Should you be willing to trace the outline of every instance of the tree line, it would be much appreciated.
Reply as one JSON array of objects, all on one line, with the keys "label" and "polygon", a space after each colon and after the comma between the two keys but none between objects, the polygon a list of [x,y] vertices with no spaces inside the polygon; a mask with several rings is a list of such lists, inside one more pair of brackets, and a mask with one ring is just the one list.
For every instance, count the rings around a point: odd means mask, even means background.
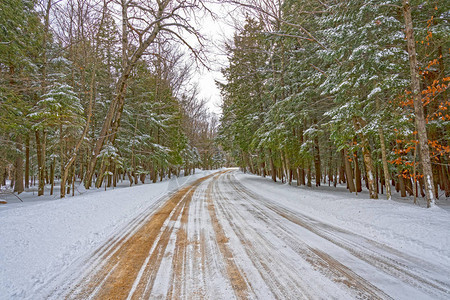
[{"label": "tree line", "polygon": [[448,89],[450,79],[447,68],[450,57],[449,33],[450,29],[448,8],[443,1],[390,0],[387,1],[367,0],[336,1],[332,0],[289,0],[279,1],[259,0],[237,1],[230,1],[246,9],[245,23],[226,46],[230,65],[222,70],[227,82],[220,85],[224,102],[218,139],[240,167],[253,173],[290,183],[296,179],[297,185],[346,184],[350,192],[361,192],[365,185],[372,199],[384,192],[390,200],[392,187],[400,192],[402,197],[409,195],[426,197],[429,208],[439,196],[450,196],[449,164],[450,144],[450,122]]},{"label": "tree line", "polygon": [[[198,91],[192,77],[196,62],[203,62],[202,37],[195,28],[189,16],[202,8],[199,1],[180,1],[166,0],[145,2],[130,0],[111,1],[75,0],[62,1],[50,0],[4,0],[0,4],[0,186],[5,187],[8,179],[15,192],[20,193],[32,185],[38,185],[38,195],[44,195],[46,183],[53,195],[55,184],[59,184],[61,197],[74,192],[76,180],[83,182],[85,188],[114,186],[125,177],[131,184],[145,181],[148,177],[154,182],[167,176],[193,173],[196,167],[215,168],[223,164],[223,155],[213,142],[217,121],[198,96]],[[196,47],[189,40],[196,40],[200,46]]]}]

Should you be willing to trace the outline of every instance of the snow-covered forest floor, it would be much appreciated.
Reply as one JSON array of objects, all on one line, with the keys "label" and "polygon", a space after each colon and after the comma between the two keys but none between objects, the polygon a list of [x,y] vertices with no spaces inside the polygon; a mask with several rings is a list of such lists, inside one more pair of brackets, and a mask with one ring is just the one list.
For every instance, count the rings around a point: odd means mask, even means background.
[{"label": "snow-covered forest floor", "polygon": [[[38,197],[38,187],[37,183],[25,189],[21,194],[13,193],[13,188],[10,187],[10,180],[6,180],[6,185],[0,189],[0,200],[6,201],[9,204],[14,204],[46,201],[59,200],[60,198],[60,179],[55,179],[53,195],[50,195],[51,185],[46,183],[44,190],[44,195]],[[86,189],[83,184],[78,178],[76,182],[74,194],[75,197],[84,196],[88,194],[114,190],[130,187],[130,182],[127,178],[118,180],[116,187],[106,187],[104,182],[100,188],[91,187],[90,189]],[[166,175],[162,180],[158,178],[157,183],[164,181],[170,180],[170,185],[169,189],[177,188],[181,184],[182,184],[192,176],[183,176],[183,171],[181,171],[179,177],[174,176],[170,179]],[[144,185],[153,184],[147,174],[143,185],[141,181],[138,181],[137,186]],[[202,170],[196,168],[195,172],[200,172],[201,176],[205,174]],[[67,197],[72,198],[72,189]],[[5,208],[17,207],[17,205],[2,207]],[[131,186],[136,186],[136,183]]]},{"label": "snow-covered forest floor", "polygon": [[35,201],[36,197],[26,196],[23,203],[11,203],[0,205],[0,282],[0,299],[83,298],[106,298],[111,295],[142,297],[164,297],[224,299],[239,298],[339,298],[449,299],[450,293],[450,213],[445,198],[440,200],[439,207],[425,210],[423,200],[420,206],[411,205],[411,199],[405,200],[395,197],[395,201],[370,200],[368,194],[350,195],[345,188],[323,186],[318,188],[296,187],[273,182],[269,179],[242,173],[233,169],[219,172],[201,171],[192,176],[175,178],[161,182],[99,192],[89,192],[72,198],[50,201]]}]

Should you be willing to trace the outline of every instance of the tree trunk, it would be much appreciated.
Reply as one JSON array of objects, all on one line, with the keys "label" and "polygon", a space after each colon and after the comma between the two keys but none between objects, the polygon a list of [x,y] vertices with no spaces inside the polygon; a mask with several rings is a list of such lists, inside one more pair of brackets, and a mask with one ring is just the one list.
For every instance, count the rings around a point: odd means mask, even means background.
[{"label": "tree trunk", "polygon": [[[370,197],[372,199],[378,199],[378,195],[377,193],[375,175],[371,153],[369,147],[369,142],[366,137],[362,132],[360,135],[364,162],[365,166],[367,181]],[[361,118],[356,118],[356,116],[353,120],[354,126],[356,131],[360,131],[366,124],[365,120]]]},{"label": "tree trunk", "polygon": [[252,154],[249,152],[247,152],[249,160],[250,171],[253,175],[254,174],[256,173],[254,167],[253,163]]},{"label": "tree trunk", "polygon": [[107,169],[108,169],[107,186],[108,188],[112,186],[112,177],[111,173],[114,173],[112,172],[113,170],[113,164],[110,158],[109,163],[109,165]]},{"label": "tree trunk", "polygon": [[80,182],[81,183],[82,183],[84,179],[84,167],[85,165],[84,160],[84,156],[85,155],[81,154],[81,157],[79,161],[80,161],[80,169],[79,173],[80,177],[79,176]]},{"label": "tree trunk", "polygon": [[76,173],[76,166],[74,163],[73,168],[72,184],[72,195],[73,197],[75,193],[75,189]]},{"label": "tree trunk", "polygon": [[427,207],[432,207],[435,203],[435,198],[433,194],[434,187],[433,184],[433,178],[426,128],[426,124],[423,107],[420,94],[420,83],[417,59],[416,54],[414,33],[409,0],[403,0],[403,9],[405,21],[405,26],[407,45],[409,57],[411,81],[411,89],[414,105],[415,117],[415,121],[418,134],[420,149],[420,159],[424,176],[425,192],[426,190]]},{"label": "tree trunk", "polygon": [[133,178],[128,170],[126,173],[130,183],[130,187],[133,183]]},{"label": "tree trunk", "polygon": [[422,177],[419,178],[419,182],[420,192],[422,197],[425,197],[425,192],[423,188],[424,184],[424,181]]},{"label": "tree trunk", "polygon": [[[86,176],[88,181],[92,179],[93,173],[97,160],[97,158],[103,146],[106,139],[107,139],[113,143],[120,123],[121,115],[123,111],[124,103],[128,80],[131,73],[138,61],[150,45],[156,38],[161,30],[161,23],[163,19],[164,8],[170,3],[168,2],[159,2],[160,8],[158,11],[156,18],[157,22],[148,36],[146,40],[142,41],[133,53],[130,59],[128,59],[128,54],[123,58],[124,67],[121,75],[116,85],[116,94],[110,105],[105,119],[93,150]],[[127,32],[127,27],[128,21],[126,18],[122,23],[126,25],[122,29],[122,41]],[[122,17],[126,17],[127,6],[122,5]],[[127,1],[123,0],[122,4],[128,3]]]},{"label": "tree trunk", "polygon": [[331,181],[334,181],[333,174],[334,174],[333,161],[333,151],[331,147],[330,148],[330,152],[328,168],[328,186],[331,186]]},{"label": "tree trunk", "polygon": [[347,151],[347,150],[345,147],[342,151],[343,160],[344,160],[345,169],[345,173],[349,190],[352,193],[356,191],[353,179],[353,174]]},{"label": "tree trunk", "polygon": [[[153,165],[152,170],[152,174],[151,172],[153,179],[152,177],[152,182],[155,183],[157,182],[157,175],[158,175],[155,167]],[[187,176],[190,175],[190,169],[188,166],[186,170],[185,169],[185,174],[183,175]]]},{"label": "tree trunk", "polygon": [[271,171],[272,179],[275,183],[277,180],[276,170],[275,168],[273,159],[271,150],[270,149],[268,150],[269,154],[270,165]]},{"label": "tree trunk", "polygon": [[119,177],[118,173],[118,169],[116,165],[114,166],[113,181],[113,187],[114,189],[117,185],[118,175]]},{"label": "tree trunk", "polygon": [[265,162],[263,159],[261,162],[261,168],[260,166],[261,170],[261,176],[265,178],[266,177]]},{"label": "tree trunk", "polygon": [[[386,189],[386,194],[387,200],[391,200],[392,199],[391,195],[391,191],[390,180],[391,182],[390,176],[387,159],[387,154],[383,129],[380,124],[378,128],[378,133],[380,141],[381,152],[382,158],[382,162],[384,178],[384,181]],[[379,108],[379,103],[377,98],[377,108]]]},{"label": "tree trunk", "polygon": [[439,193],[438,189],[439,183],[439,171],[437,166],[432,166],[433,180],[434,191],[434,195],[435,199],[438,199],[439,197]]},{"label": "tree trunk", "polygon": [[[314,158],[315,176],[316,186],[320,186],[321,176],[321,162],[320,155],[319,140],[317,134],[314,137]],[[315,120],[315,124],[317,124],[317,120]]]},{"label": "tree trunk", "polygon": [[[66,186],[67,174],[65,173],[64,162],[64,147],[63,143],[64,143],[63,139],[62,124],[60,124],[60,134],[59,138],[60,148],[60,177],[61,175],[60,184],[60,198],[64,198],[66,194],[66,189],[65,191]],[[69,171],[68,169],[67,172]],[[69,183],[70,185],[70,180]]]},{"label": "tree trunk", "polygon": [[25,188],[29,188],[30,180],[30,138],[28,134],[26,136],[25,155]]},{"label": "tree trunk", "polygon": [[55,164],[56,160],[53,156],[53,160],[51,165],[50,174],[50,180],[51,186],[50,195],[53,195],[54,187],[54,178]]},{"label": "tree trunk", "polygon": [[311,180],[312,182],[312,173],[311,168],[311,164],[309,161],[307,171],[307,184],[305,184],[309,187],[313,186],[312,185]]},{"label": "tree trunk", "polygon": [[370,198],[373,199],[378,199],[378,196],[376,187],[376,183],[374,174],[374,170],[373,163],[371,155],[368,144],[367,140],[363,145],[363,156],[366,168],[366,170],[367,182],[369,186],[369,190]]},{"label": "tree trunk", "polygon": [[22,141],[20,136],[17,137],[16,145],[17,155],[16,153],[15,170],[15,180],[14,191],[18,193],[19,194],[23,192],[24,191],[23,170],[23,161],[22,152],[23,150],[22,145]]},{"label": "tree trunk", "polygon": [[[361,171],[358,160],[358,152],[359,151],[355,150],[353,155],[354,159],[355,171],[355,179],[356,187],[356,192],[362,192],[362,176]],[[355,141],[356,143],[356,138]]]},{"label": "tree trunk", "polygon": [[338,171],[337,168],[335,168],[334,173],[334,177],[333,186],[336,187],[338,182],[338,173],[337,175]]},{"label": "tree trunk", "polygon": [[[300,164],[298,174],[299,172],[299,179],[296,180],[300,180],[300,185],[306,185],[305,176],[304,164],[304,160],[302,159]],[[300,126],[298,132],[299,143],[301,147],[303,145],[304,139],[303,126]]]},{"label": "tree trunk", "polygon": [[280,172],[280,176],[283,184],[284,183],[285,183],[286,174],[287,170],[286,161],[282,149],[280,152],[281,165]]},{"label": "tree trunk", "polygon": [[[104,162],[104,157],[101,162],[100,169],[100,173],[98,175],[97,179],[95,183],[96,188],[100,188],[103,182],[105,173],[106,171],[107,166],[106,165]],[[106,185],[105,183],[105,187],[106,189]]]},{"label": "tree trunk", "polygon": [[42,141],[41,138],[40,131],[36,129],[35,133],[36,141],[36,146],[38,165],[38,196],[40,196],[44,195],[45,181],[45,144],[46,134],[44,130],[43,132]]},{"label": "tree trunk", "polygon": [[344,161],[340,164],[339,171],[339,184],[346,183],[345,172],[345,165]]},{"label": "tree trunk", "polygon": [[[406,189],[409,195],[410,196],[414,195],[413,186],[411,181],[411,177],[407,177],[409,178],[405,178]],[[410,175],[409,173],[408,171],[408,175]]]},{"label": "tree trunk", "polygon": [[73,168],[71,168],[71,172],[69,173],[69,177],[67,178],[66,187],[65,193],[70,195],[71,189],[71,187],[72,179],[74,175],[73,172],[74,174]]},{"label": "tree trunk", "polygon": [[138,172],[137,174],[136,169],[133,173],[134,179],[136,186],[138,183]]},{"label": "tree trunk", "polygon": [[401,169],[398,175],[398,181],[400,193],[401,193],[401,197],[406,197],[406,193],[405,178],[404,179],[402,171]]}]

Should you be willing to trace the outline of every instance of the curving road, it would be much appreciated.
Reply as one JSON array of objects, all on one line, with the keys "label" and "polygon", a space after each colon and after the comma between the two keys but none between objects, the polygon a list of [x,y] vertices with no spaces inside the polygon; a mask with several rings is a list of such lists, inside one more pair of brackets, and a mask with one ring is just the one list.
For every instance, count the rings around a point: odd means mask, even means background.
[{"label": "curving road", "polygon": [[440,266],[432,265],[416,257],[412,257],[367,238],[318,221],[277,204],[276,199],[269,199],[250,191],[235,178],[233,170],[227,170],[202,178],[160,201],[139,216],[123,230],[97,250],[94,254],[83,261],[77,269],[83,271],[68,274],[64,285],[52,291],[48,298],[92,299],[292,299],[450,299],[450,280],[439,280],[437,274],[448,274],[449,271]]}]

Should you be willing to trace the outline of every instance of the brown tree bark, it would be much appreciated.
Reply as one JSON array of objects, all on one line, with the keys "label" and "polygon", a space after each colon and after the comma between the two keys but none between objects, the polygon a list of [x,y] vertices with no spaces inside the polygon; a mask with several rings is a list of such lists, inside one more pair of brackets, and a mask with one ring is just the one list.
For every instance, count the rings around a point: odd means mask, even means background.
[{"label": "brown tree bark", "polygon": [[275,183],[277,180],[276,168],[275,168],[273,159],[271,150],[270,149],[268,150],[269,156],[270,164],[272,179]]},{"label": "brown tree bark", "polygon": [[281,166],[280,171],[280,177],[283,184],[285,181],[286,172],[287,170],[285,158],[283,154],[283,151],[280,151]]},{"label": "brown tree bark", "polygon": [[[250,171],[252,174],[256,174],[256,173],[252,157],[252,153],[251,152],[247,152],[248,157],[249,161]],[[209,169],[208,166],[207,169]]]},{"label": "brown tree bark", "polygon": [[[298,169],[298,172],[300,181],[300,185],[304,185],[306,184],[305,179],[304,160],[302,160]],[[301,126],[298,131],[299,142],[300,146],[303,144],[304,140],[303,127]]]},{"label": "brown tree bark", "polygon": [[50,195],[53,195],[54,187],[54,177],[56,160],[54,157],[53,160],[51,164],[50,175],[50,182],[51,184]]},{"label": "brown tree bark", "polygon": [[26,135],[25,154],[25,188],[29,188],[30,180],[30,139],[29,134]]},{"label": "brown tree bark", "polygon": [[43,131],[43,135],[41,138],[40,131],[39,129],[35,131],[36,145],[37,158],[38,164],[38,196],[40,196],[44,195],[45,181],[45,143],[46,135],[45,131]]},{"label": "brown tree bark", "polygon": [[60,122],[59,134],[60,154],[60,177],[61,175],[60,184],[60,198],[64,198],[66,194],[66,185],[67,175],[68,173],[70,168],[66,168],[68,169],[66,171],[64,166],[65,164],[64,154],[65,154],[64,150],[64,146],[63,131],[62,125]]},{"label": "brown tree bark", "polygon": [[409,0],[403,0],[403,10],[405,21],[406,38],[409,57],[411,81],[411,89],[414,105],[415,117],[415,121],[418,134],[420,149],[420,159],[424,176],[424,181],[427,203],[427,207],[431,207],[435,205],[435,198],[433,192],[434,191],[433,176],[431,165],[426,127],[426,123],[424,115],[423,105],[420,94],[420,80],[418,68],[418,64],[416,55],[415,42],[411,12],[411,8]]},{"label": "brown tree bark", "polygon": [[[130,187],[133,183],[133,178],[128,170],[127,172],[126,172],[126,173],[130,183]],[[152,178],[151,179],[152,181]]]},{"label": "brown tree bark", "polygon": [[314,137],[314,160],[315,176],[316,186],[320,186],[321,176],[321,160],[320,155],[319,140],[317,134]]},{"label": "brown tree bark", "polygon": [[261,171],[261,176],[265,178],[266,177],[265,162],[264,160],[261,160],[261,167],[260,165]]},{"label": "brown tree bark", "polygon": [[312,185],[312,175],[311,164],[312,166],[311,162],[308,162],[307,171],[307,181],[306,186],[311,187]]},{"label": "brown tree bark", "polygon": [[345,147],[342,151],[343,160],[344,160],[345,169],[345,173],[347,181],[347,184],[350,192],[352,193],[356,191],[355,186],[353,179],[353,173],[352,169],[347,152],[348,152],[346,148]]},{"label": "brown tree bark", "polygon": [[[369,142],[365,134],[361,133],[360,136],[364,162],[370,198],[373,199],[378,199],[378,195],[376,187],[375,175],[375,171],[373,165],[373,161],[371,156],[371,152],[369,146]],[[361,118],[356,118],[356,116],[353,120],[354,126],[356,131],[360,131],[366,124],[365,120]]]},{"label": "brown tree bark", "polygon": [[[380,126],[382,125],[378,126],[378,133],[380,141],[380,145],[382,158],[382,162],[384,178],[384,182],[386,189],[386,196],[387,200],[391,200],[391,189],[390,180],[391,182],[390,174],[388,166],[387,158],[387,154],[385,142],[384,132],[382,126]],[[376,102],[377,110],[381,109],[380,108],[379,100],[377,97]]]},{"label": "brown tree bark", "polygon": [[345,172],[345,164],[343,160],[341,164],[340,163],[339,172],[339,184],[346,183]]},{"label": "brown tree bark", "polygon": [[75,189],[76,173],[76,166],[74,163],[73,168],[72,183],[72,195],[73,197],[75,193]]},{"label": "brown tree bark", "polygon": [[[361,170],[359,165],[358,156],[358,152],[356,149],[353,154],[355,169],[355,179],[356,187],[356,192],[361,192],[362,190],[362,177]],[[356,143],[356,138],[354,140]]]},{"label": "brown tree bark", "polygon": [[15,180],[14,191],[18,193],[19,194],[23,192],[24,190],[24,186],[23,167],[23,163],[22,150],[23,152],[22,140],[20,136],[18,136],[16,140],[16,149],[17,151],[15,165]]}]

